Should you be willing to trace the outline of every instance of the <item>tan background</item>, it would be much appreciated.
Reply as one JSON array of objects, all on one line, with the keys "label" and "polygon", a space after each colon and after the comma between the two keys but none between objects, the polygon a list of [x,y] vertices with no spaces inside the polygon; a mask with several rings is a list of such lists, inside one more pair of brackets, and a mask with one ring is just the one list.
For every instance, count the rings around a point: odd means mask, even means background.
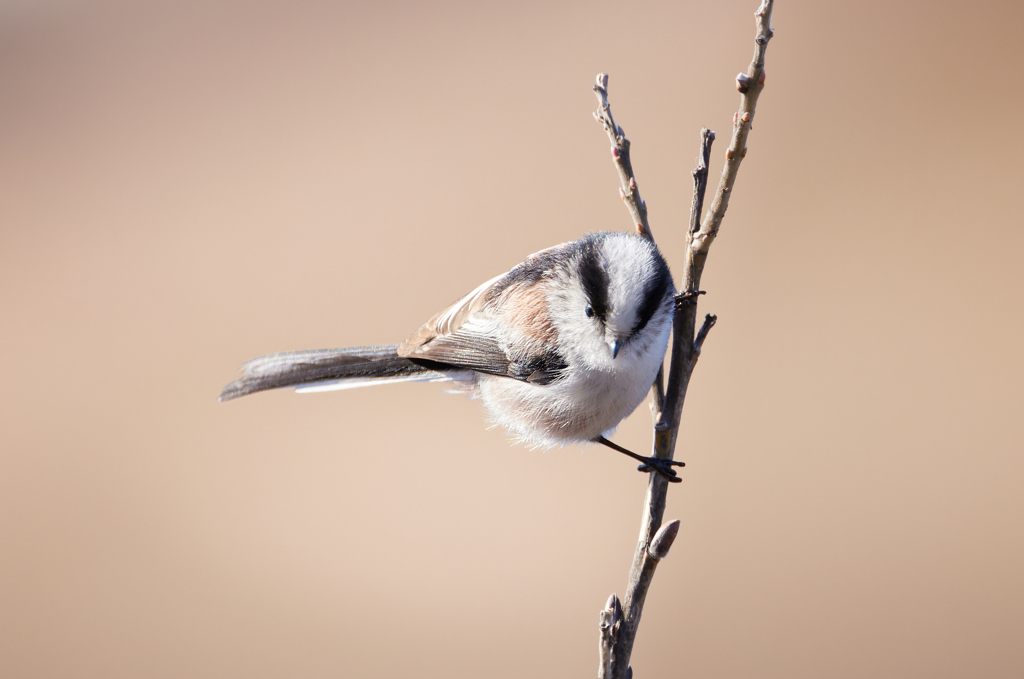
[{"label": "tan background", "polygon": [[[278,350],[399,341],[436,309],[537,250],[593,230],[627,228],[604,135],[591,118],[593,74],[608,70],[615,113],[634,143],[634,160],[657,238],[677,271],[698,129],[705,124],[720,132],[711,170],[716,177],[737,99],[732,79],[750,60],[755,2],[413,3],[6,0],[0,5],[0,671],[3,677],[591,677],[596,669],[597,614],[609,592],[623,592],[646,480],[618,455],[592,447],[539,452],[517,447],[483,424],[478,405],[428,384],[316,395],[279,392],[219,405],[214,398],[244,359]],[[667,512],[683,521],[680,539],[655,579],[633,660],[637,677],[1024,677],[1024,359],[1021,98],[1019,55],[1024,10],[1018,2],[782,2],[777,7],[766,89],[725,227],[709,261],[701,309],[720,315],[693,382],[679,457],[689,462]],[[649,447],[649,415],[642,407],[616,437],[635,450]]]}]

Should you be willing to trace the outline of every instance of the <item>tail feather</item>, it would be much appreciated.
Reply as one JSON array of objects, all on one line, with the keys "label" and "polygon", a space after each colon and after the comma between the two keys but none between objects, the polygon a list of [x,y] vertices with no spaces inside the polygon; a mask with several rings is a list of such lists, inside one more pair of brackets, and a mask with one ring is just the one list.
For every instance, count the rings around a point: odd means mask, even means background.
[{"label": "tail feather", "polygon": [[309,390],[335,389],[378,381],[399,381],[447,379],[445,373],[415,363],[397,355],[398,345],[376,346],[300,351],[273,354],[253,359],[242,365],[243,376],[225,387],[218,400],[226,401],[261,391],[287,387],[305,387]]}]

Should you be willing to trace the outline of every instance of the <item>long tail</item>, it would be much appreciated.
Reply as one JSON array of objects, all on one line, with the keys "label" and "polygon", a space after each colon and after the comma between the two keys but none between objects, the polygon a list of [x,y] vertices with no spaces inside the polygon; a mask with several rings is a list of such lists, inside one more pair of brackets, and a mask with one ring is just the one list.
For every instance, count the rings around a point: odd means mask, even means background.
[{"label": "long tail", "polygon": [[243,376],[225,387],[218,400],[226,401],[257,392],[276,388],[295,387],[301,391],[313,391],[341,389],[375,383],[399,381],[430,381],[451,379],[444,373],[412,362],[397,355],[397,345],[373,346],[288,352],[273,354],[253,359],[242,365]]}]

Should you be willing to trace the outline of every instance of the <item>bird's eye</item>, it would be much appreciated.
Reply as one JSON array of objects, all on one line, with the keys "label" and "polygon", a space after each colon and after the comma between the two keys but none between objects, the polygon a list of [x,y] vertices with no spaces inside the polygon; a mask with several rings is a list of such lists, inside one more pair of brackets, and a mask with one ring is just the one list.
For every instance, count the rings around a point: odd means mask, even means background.
[{"label": "bird's eye", "polygon": [[585,309],[585,313],[588,318],[593,318],[595,314],[594,310],[592,306],[588,305]]}]

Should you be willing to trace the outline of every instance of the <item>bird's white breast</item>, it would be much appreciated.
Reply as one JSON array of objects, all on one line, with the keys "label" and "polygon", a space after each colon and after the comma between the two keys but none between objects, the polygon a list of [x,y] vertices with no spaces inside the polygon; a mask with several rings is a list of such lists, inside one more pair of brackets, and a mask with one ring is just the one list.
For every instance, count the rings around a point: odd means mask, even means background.
[{"label": "bird's white breast", "polygon": [[612,430],[642,402],[650,390],[666,351],[670,327],[668,323],[644,345],[634,347],[599,367],[571,366],[562,379],[549,385],[538,385],[511,379],[486,375],[477,375],[476,391],[493,421],[508,429],[519,439],[526,443],[541,446],[551,446],[591,440]]}]

